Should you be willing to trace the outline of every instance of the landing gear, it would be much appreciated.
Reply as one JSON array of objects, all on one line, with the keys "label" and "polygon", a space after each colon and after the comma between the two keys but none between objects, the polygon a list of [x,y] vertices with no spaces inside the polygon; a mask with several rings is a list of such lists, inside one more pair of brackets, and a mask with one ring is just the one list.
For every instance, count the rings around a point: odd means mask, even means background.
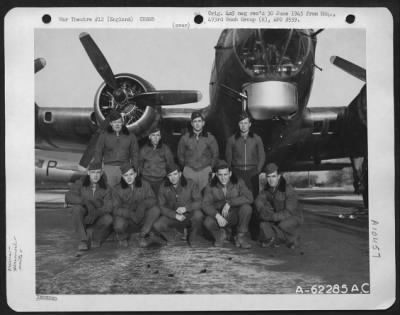
[{"label": "landing gear", "polygon": [[362,195],[364,203],[365,208],[368,209],[368,159],[366,158],[364,158],[362,165],[359,189]]},{"label": "landing gear", "polygon": [[351,158],[350,157],[353,171],[353,180],[354,178],[353,184],[355,191],[356,194],[361,194],[362,196],[365,209],[368,209],[368,159],[369,158],[366,157],[362,158]]},{"label": "landing gear", "polygon": [[361,194],[363,199],[364,208],[357,207],[352,211],[348,213],[342,213],[337,217],[340,219],[355,219],[364,217],[368,215],[368,160],[365,156],[365,158],[350,158],[353,171],[353,180],[354,178],[353,184],[356,194]]}]

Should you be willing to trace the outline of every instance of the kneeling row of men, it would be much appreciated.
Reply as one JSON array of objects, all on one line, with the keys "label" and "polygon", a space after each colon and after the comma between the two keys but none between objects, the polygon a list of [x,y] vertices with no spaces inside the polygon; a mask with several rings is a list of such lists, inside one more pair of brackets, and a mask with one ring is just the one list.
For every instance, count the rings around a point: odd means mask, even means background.
[{"label": "kneeling row of men", "polygon": [[66,194],[66,203],[72,205],[74,228],[80,240],[78,250],[85,250],[98,247],[110,234],[113,229],[120,246],[124,247],[128,246],[128,241],[133,241],[133,236],[137,234],[137,240],[140,247],[146,247],[154,243],[162,243],[173,239],[177,230],[189,231],[187,239],[190,245],[203,241],[203,229],[212,237],[215,246],[222,246],[225,241],[232,239],[238,248],[252,248],[247,238],[253,203],[256,211],[259,230],[258,238],[262,247],[268,247],[283,242],[292,249],[298,243],[299,229],[303,222],[302,214],[297,205],[297,197],[293,189],[278,172],[278,167],[273,163],[267,164],[265,170],[267,177],[266,189],[261,191],[255,201],[251,192],[242,179],[235,177],[225,161],[219,161],[214,169],[215,173],[202,193],[193,181],[184,177],[178,165],[172,163],[167,166],[167,176],[156,197],[150,185],[138,175],[134,167],[128,163],[121,165],[121,183],[110,189],[104,178],[101,164],[93,163],[89,166],[87,175],[73,184]]}]

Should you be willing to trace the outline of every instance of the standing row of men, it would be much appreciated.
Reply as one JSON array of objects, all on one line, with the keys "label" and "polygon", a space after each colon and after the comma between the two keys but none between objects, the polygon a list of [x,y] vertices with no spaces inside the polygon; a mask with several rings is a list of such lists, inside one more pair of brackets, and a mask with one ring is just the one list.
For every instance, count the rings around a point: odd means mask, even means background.
[{"label": "standing row of men", "polygon": [[[178,144],[177,157],[182,168],[174,163],[173,154],[167,145],[162,143],[159,129],[152,130],[149,136],[149,142],[139,150],[135,136],[127,130],[119,113],[113,110],[109,115],[110,123],[108,130],[100,135],[97,141],[94,160],[89,167],[87,176],[73,185],[66,196],[67,203],[73,204],[73,214],[75,227],[80,237],[79,250],[86,250],[90,247],[98,247],[105,236],[109,234],[112,226],[121,246],[127,246],[129,237],[135,230],[139,231],[138,238],[139,245],[144,247],[156,241],[171,240],[175,229],[189,229],[188,241],[192,244],[202,239],[202,229],[212,237],[216,246],[220,246],[227,240],[232,239],[237,247],[250,248],[251,246],[246,237],[252,212],[252,205],[255,207],[260,230],[259,237],[262,246],[270,246],[283,239],[290,246],[295,246],[298,238],[298,231],[303,219],[297,207],[297,198],[295,193],[280,175],[276,164],[268,164],[266,170],[268,183],[265,190],[259,193],[258,177],[265,162],[265,154],[261,138],[250,131],[251,123],[250,117],[245,112],[240,116],[238,132],[230,137],[226,145],[226,162],[218,160],[219,150],[215,137],[204,129],[205,120],[200,112],[192,112],[191,121],[192,130],[182,136]],[[101,174],[104,169],[108,185]]]}]

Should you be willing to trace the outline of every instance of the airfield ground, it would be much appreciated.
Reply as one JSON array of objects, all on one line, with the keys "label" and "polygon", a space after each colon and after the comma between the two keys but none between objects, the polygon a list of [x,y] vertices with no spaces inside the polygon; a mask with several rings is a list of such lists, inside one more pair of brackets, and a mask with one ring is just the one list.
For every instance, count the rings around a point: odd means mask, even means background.
[{"label": "airfield ground", "polygon": [[71,220],[71,209],[63,206],[63,191],[40,191],[36,192],[36,293],[53,295],[60,294],[284,294],[295,294],[299,287],[306,293],[311,293],[311,287],[317,285],[325,286],[337,284],[351,288],[355,285],[359,288],[369,282],[368,214],[362,214],[353,219],[338,219],[339,214],[349,214],[355,210],[362,209],[362,199],[348,191],[338,190],[298,190],[305,219],[300,246],[293,250],[281,246],[277,248],[260,248],[257,242],[253,240],[253,248],[248,250],[238,249],[231,243],[222,248],[214,248],[208,243],[195,247],[190,247],[180,239],[166,246],[142,249],[134,245],[127,248],[119,248],[117,242],[111,239],[104,243],[102,247],[88,252],[77,258],[77,242],[74,238]]}]

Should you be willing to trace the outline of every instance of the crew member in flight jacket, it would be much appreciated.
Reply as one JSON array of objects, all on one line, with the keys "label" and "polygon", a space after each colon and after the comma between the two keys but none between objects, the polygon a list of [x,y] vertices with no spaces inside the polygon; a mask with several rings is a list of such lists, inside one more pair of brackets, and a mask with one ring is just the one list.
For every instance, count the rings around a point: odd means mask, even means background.
[{"label": "crew member in flight jacket", "polygon": [[119,183],[121,178],[120,166],[125,163],[131,163],[137,170],[138,166],[139,148],[136,137],[133,133],[130,133],[126,126],[120,113],[115,110],[111,110],[108,116],[110,124],[105,132],[100,134],[96,144],[96,149],[94,159],[97,162],[103,162],[104,164],[103,168],[107,179],[108,184],[112,187]]},{"label": "crew member in flight jacket", "polygon": [[259,238],[261,242],[261,247],[269,247],[273,245],[277,246],[281,242],[285,242],[289,248],[294,248],[298,245],[300,228],[303,223],[303,217],[302,212],[298,205],[298,200],[297,195],[293,188],[278,171],[278,166],[274,163],[270,163],[265,166],[265,171],[267,178],[267,183],[265,189],[260,193],[256,199],[255,204],[260,222],[259,224],[260,230]]},{"label": "crew member in flight jacket", "polygon": [[88,168],[87,175],[78,180],[72,185],[70,190],[67,192],[65,197],[66,203],[72,205],[72,213],[74,228],[80,241],[78,249],[84,251],[93,248],[99,247],[111,232],[112,222],[112,208],[111,189],[106,184],[103,174],[101,164],[92,162]]},{"label": "crew member in flight jacket", "polygon": [[188,179],[192,179],[198,186],[201,191],[208,184],[212,168],[214,167],[219,155],[219,150],[217,142],[214,136],[210,133],[204,130],[205,121],[201,111],[196,111],[191,114],[191,130],[182,136],[178,144],[177,152],[177,156],[180,164],[183,168],[183,175]]}]

